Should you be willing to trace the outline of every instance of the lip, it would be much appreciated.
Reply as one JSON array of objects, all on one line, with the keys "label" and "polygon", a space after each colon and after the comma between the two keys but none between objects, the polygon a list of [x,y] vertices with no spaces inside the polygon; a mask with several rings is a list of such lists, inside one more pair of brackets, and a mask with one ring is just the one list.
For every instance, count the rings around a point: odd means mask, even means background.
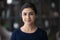
[{"label": "lip", "polygon": [[29,22],[32,20],[27,20]]}]

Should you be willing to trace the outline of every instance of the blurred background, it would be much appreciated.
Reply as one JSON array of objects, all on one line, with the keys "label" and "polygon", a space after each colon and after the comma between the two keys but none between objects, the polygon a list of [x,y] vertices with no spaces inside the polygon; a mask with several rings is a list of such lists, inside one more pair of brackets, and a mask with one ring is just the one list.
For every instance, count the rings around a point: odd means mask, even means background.
[{"label": "blurred background", "polygon": [[38,15],[37,18],[38,16],[37,21],[37,26],[41,28],[47,32],[48,38],[50,40],[60,40],[60,0],[0,0],[0,40],[10,40],[10,37],[13,31],[21,26],[22,24],[22,23],[20,19],[21,19],[19,12],[20,13],[19,11],[22,5],[26,2],[30,2],[34,4],[35,4],[38,14],[36,15]]}]

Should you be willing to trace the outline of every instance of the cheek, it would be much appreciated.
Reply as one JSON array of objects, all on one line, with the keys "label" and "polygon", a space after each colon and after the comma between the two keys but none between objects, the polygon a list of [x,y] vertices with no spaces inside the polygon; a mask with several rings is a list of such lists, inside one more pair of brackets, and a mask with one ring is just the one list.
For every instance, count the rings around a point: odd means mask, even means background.
[{"label": "cheek", "polygon": [[23,16],[22,15],[22,19],[24,22],[26,18]]},{"label": "cheek", "polygon": [[32,19],[31,20],[35,21],[36,19],[36,17],[34,16],[30,18]]}]

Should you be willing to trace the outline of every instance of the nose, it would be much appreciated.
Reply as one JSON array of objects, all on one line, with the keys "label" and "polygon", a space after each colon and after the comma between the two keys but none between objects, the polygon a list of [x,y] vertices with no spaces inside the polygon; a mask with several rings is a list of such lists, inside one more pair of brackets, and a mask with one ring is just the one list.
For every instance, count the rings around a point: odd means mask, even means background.
[{"label": "nose", "polygon": [[30,17],[30,15],[27,15],[27,19],[31,18]]}]

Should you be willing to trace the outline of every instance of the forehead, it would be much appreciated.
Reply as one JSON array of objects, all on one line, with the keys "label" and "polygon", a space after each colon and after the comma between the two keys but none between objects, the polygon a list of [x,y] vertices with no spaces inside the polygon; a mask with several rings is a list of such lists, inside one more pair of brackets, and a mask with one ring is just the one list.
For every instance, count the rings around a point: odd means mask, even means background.
[{"label": "forehead", "polygon": [[33,12],[35,11],[31,8],[25,8],[22,10],[22,14],[24,12]]}]

